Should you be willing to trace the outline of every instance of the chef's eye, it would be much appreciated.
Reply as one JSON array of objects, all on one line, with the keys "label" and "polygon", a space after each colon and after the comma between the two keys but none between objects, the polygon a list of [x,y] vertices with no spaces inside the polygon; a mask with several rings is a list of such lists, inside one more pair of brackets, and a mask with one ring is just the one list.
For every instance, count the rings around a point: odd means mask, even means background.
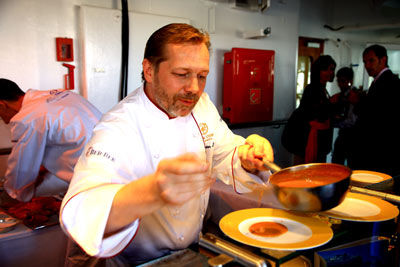
[{"label": "chef's eye", "polygon": [[189,77],[189,73],[175,73],[173,74],[181,78],[185,78]]},{"label": "chef's eye", "polygon": [[207,75],[198,75],[198,79],[202,81],[205,81],[207,77]]}]

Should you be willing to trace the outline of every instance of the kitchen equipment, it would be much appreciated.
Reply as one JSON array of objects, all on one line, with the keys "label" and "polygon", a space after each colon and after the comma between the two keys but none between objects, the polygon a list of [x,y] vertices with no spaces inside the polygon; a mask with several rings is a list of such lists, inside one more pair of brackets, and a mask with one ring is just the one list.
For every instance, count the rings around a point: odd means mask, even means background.
[{"label": "kitchen equipment", "polygon": [[208,266],[207,261],[209,260],[206,256],[194,251],[189,248],[185,248],[187,249],[179,250],[175,251],[167,255],[150,261],[136,266],[140,267],[164,267],[187,266]]},{"label": "kitchen equipment", "polygon": [[269,183],[274,189],[274,191],[280,203],[286,208],[293,211],[312,212],[324,211],[335,207],[342,202],[349,187],[350,183],[350,178],[352,171],[347,167],[342,165],[331,163],[314,163],[299,165],[282,169],[274,163],[264,160],[265,167],[270,169],[273,173],[269,179]]},{"label": "kitchen equipment", "polygon": [[355,241],[319,251],[314,253],[314,266],[318,267],[327,266],[390,266],[388,259],[388,252],[390,245],[389,246],[390,239],[379,236],[375,236],[366,238]]},{"label": "kitchen equipment", "polygon": [[[266,259],[259,256],[249,251],[247,251],[229,242],[210,233],[206,233],[206,234],[200,237],[199,244],[201,246],[218,253],[222,253],[221,255],[211,259],[211,263],[218,261],[216,260],[222,261],[221,258],[225,259],[224,260],[224,264],[229,262],[233,260],[246,266],[271,266],[267,263]],[[213,263],[209,265],[215,266]],[[221,256],[225,254],[227,256]]]},{"label": "kitchen equipment", "polygon": [[[219,223],[220,228],[224,234],[237,241],[248,245],[260,248],[283,250],[299,250],[312,248],[320,246],[330,241],[333,236],[333,232],[329,225],[318,219],[308,216],[304,216],[296,215],[290,212],[277,209],[265,208],[255,208],[239,210],[229,213],[222,218]],[[288,231],[275,232],[273,236],[264,236],[261,231],[255,232],[251,230],[253,226],[264,222],[271,222],[275,225],[280,225],[280,227],[285,227]]]},{"label": "kitchen equipment", "polygon": [[378,197],[382,199],[399,205],[400,203],[400,196],[388,193],[378,191],[365,188],[358,187],[354,186],[350,186],[349,188],[351,192],[358,193],[360,193],[372,196]]}]

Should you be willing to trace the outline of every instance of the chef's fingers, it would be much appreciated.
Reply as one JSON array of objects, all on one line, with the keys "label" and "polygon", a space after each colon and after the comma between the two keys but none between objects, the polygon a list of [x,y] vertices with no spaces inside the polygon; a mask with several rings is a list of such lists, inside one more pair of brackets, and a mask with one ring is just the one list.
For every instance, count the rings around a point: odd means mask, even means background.
[{"label": "chef's fingers", "polygon": [[186,174],[205,173],[208,169],[208,165],[205,161],[201,161],[195,154],[191,153],[187,153],[182,155],[175,158],[165,159],[161,161],[158,166],[158,170],[171,173],[178,174]]},{"label": "chef's fingers", "polygon": [[249,151],[251,147],[251,145],[245,144],[246,145],[242,145],[238,147],[238,156],[241,161],[246,161],[249,153]]},{"label": "chef's fingers", "polygon": [[166,173],[166,176],[173,181],[170,183],[173,183],[177,185],[185,184],[202,183],[206,183],[212,180],[216,180],[214,176],[207,175],[206,173],[202,174],[180,174]]},{"label": "chef's fingers", "polygon": [[256,134],[251,134],[246,140],[246,144],[248,144],[254,147],[254,157],[262,160],[263,158],[267,160],[272,161],[274,160],[272,147],[270,143],[267,139]]},{"label": "chef's fingers", "polygon": [[274,155],[272,146],[268,140],[266,139],[264,139],[263,146],[263,152],[264,156],[263,159],[265,159],[271,162],[275,161],[274,160]]},{"label": "chef's fingers", "polygon": [[166,203],[176,205],[182,204],[193,198],[197,196],[209,188],[216,180],[203,175],[171,175],[168,177],[172,179],[164,180],[164,183],[159,184],[161,197]]},{"label": "chef's fingers", "polygon": [[242,167],[248,171],[251,172],[255,171],[254,160],[254,148],[251,146],[246,144],[241,146],[240,145],[238,155],[241,162]]},{"label": "chef's fingers", "polygon": [[191,178],[184,181],[181,179],[174,179],[174,184],[173,184],[175,191],[179,193],[188,192],[201,192],[210,187],[215,181],[215,179],[208,177],[201,177],[195,178],[191,177]]}]

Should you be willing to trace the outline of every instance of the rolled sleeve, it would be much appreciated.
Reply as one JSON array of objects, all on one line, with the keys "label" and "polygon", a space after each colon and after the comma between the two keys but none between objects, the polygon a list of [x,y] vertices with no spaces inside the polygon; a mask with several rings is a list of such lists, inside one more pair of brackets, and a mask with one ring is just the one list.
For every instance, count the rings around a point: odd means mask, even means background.
[{"label": "rolled sleeve", "polygon": [[92,256],[103,257],[110,257],[115,255],[124,249],[130,242],[136,233],[139,225],[139,220],[135,221],[120,231],[110,236],[104,238],[104,233],[108,218],[115,195],[119,189],[125,185],[122,184],[110,184],[86,190],[65,200],[62,207],[61,214],[61,223],[64,230],[69,233],[72,239],[80,245],[84,249],[86,253]]}]

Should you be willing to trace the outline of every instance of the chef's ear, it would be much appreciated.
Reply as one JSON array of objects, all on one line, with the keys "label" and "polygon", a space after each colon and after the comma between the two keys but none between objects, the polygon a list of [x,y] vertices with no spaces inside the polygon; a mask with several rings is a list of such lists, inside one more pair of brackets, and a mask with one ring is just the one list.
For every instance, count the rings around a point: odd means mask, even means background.
[{"label": "chef's ear", "polygon": [[143,59],[142,66],[143,70],[144,78],[146,81],[146,82],[151,83],[153,82],[154,74],[154,70],[153,65],[147,58]]}]

